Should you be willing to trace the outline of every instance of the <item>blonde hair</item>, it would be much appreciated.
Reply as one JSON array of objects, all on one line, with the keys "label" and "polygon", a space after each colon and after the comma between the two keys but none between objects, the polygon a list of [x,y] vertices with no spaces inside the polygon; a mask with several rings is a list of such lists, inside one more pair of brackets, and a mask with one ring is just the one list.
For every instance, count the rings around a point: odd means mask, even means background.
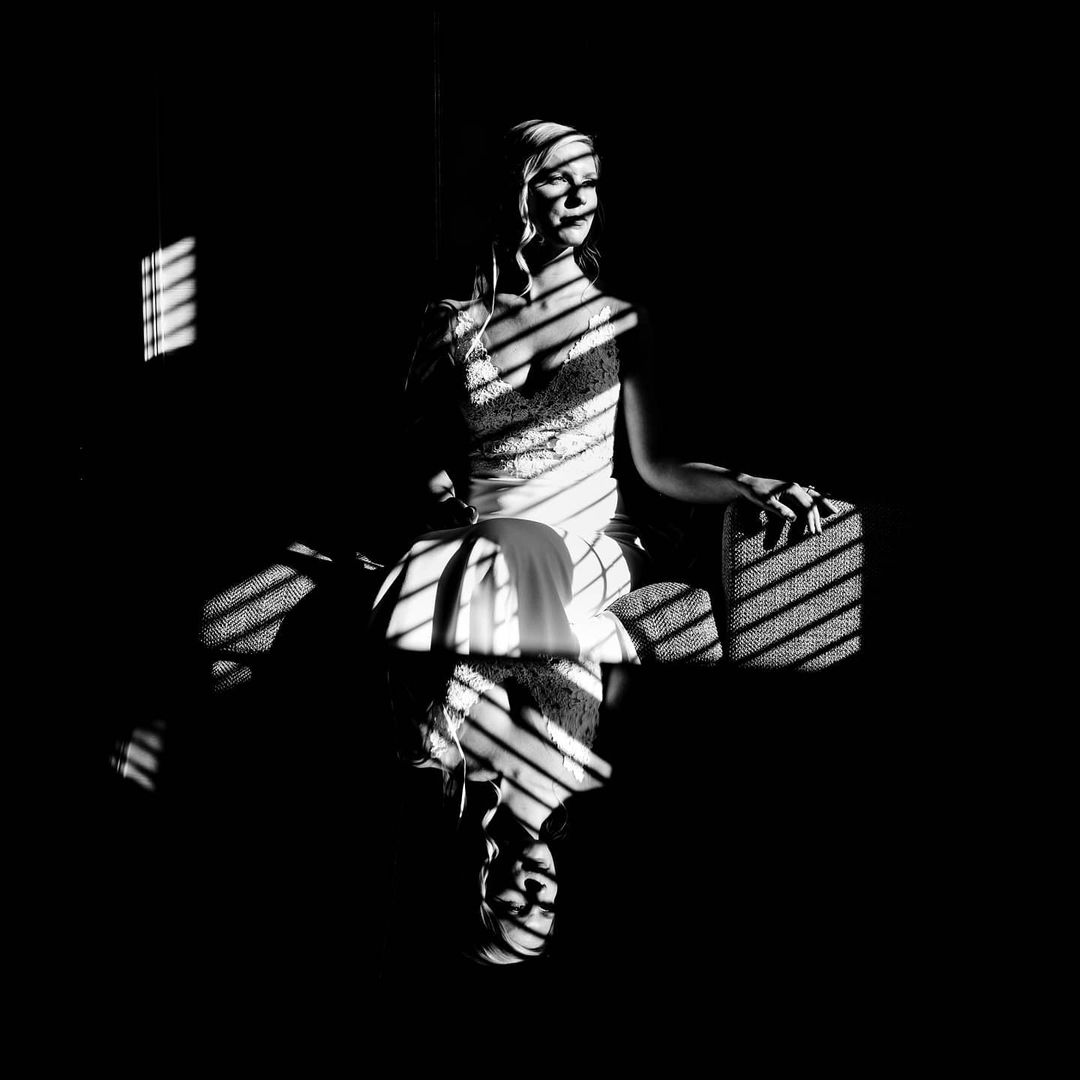
[{"label": "blonde hair", "polygon": [[[512,941],[509,935],[506,920],[495,912],[487,896],[489,877],[494,864],[499,856],[500,848],[489,827],[501,804],[501,793],[498,785],[493,785],[495,789],[495,805],[484,810],[480,818],[480,830],[485,854],[474,879],[478,890],[478,903],[474,900],[463,938],[462,956],[480,965],[499,966],[519,963],[525,960],[544,957],[554,936],[557,919],[553,921],[543,942],[532,948]],[[540,828],[540,840],[550,844],[565,837],[567,827],[567,812],[565,803],[561,800]]]},{"label": "blonde hair", "polygon": [[[476,302],[490,296],[488,315],[474,340],[474,344],[484,332],[493,312],[500,266],[514,267],[523,276],[525,284],[520,292],[523,296],[532,286],[532,276],[524,256],[525,248],[537,237],[538,231],[529,214],[528,201],[530,184],[546,167],[556,149],[567,142],[581,142],[589,147],[599,173],[600,163],[593,137],[571,126],[533,119],[516,125],[504,137],[493,235],[490,241],[491,268],[484,262],[478,263],[475,270],[472,301]],[[594,230],[590,230],[586,240],[574,250],[574,260],[592,285],[599,275],[600,254],[595,243]],[[602,223],[603,215],[598,202],[596,221]]]}]

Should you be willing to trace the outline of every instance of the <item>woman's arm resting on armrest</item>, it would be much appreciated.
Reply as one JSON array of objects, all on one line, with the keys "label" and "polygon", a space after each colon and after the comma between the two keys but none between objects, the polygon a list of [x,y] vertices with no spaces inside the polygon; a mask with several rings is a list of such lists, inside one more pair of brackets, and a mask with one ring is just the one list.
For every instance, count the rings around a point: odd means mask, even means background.
[{"label": "woman's arm resting on armrest", "polygon": [[783,495],[794,502],[807,517],[810,532],[821,532],[820,514],[813,495],[798,484],[752,475],[710,463],[687,460],[670,452],[664,442],[654,404],[656,400],[651,352],[651,335],[647,314],[639,309],[626,321],[626,343],[633,358],[623,374],[623,404],[628,439],[635,467],[644,481],[657,492],[684,502],[703,504],[725,504],[741,497],[770,512],[786,518],[797,518],[797,512],[780,500]]}]

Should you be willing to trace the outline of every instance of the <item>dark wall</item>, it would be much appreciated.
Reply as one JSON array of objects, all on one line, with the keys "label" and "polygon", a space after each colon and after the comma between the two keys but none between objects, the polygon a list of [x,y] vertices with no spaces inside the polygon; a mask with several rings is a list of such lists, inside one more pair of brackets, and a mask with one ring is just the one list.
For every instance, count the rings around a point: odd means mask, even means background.
[{"label": "dark wall", "polygon": [[[375,41],[327,42],[317,57],[281,30],[262,48],[202,46],[159,73],[141,97],[122,86],[91,88],[96,121],[80,133],[100,172],[90,179],[95,207],[86,217],[100,233],[93,289],[95,307],[110,314],[113,333],[96,336],[77,366],[84,389],[77,416],[87,447],[86,468],[106,491],[135,484],[161,518],[163,533],[226,539],[229,533],[295,535],[305,528],[323,529],[330,504],[369,503],[369,481],[394,465],[382,438],[391,396],[400,381],[421,300],[416,283],[431,257],[433,188],[430,25],[402,19]],[[188,236],[196,237],[197,344],[144,364],[139,321],[139,269],[141,256]],[[371,66],[376,50],[388,68]]]},{"label": "dark wall", "polygon": [[[396,401],[425,301],[467,288],[471,246],[498,134],[524,117],[550,117],[595,132],[604,163],[604,273],[609,285],[652,310],[664,383],[660,403],[686,447],[700,456],[766,475],[812,482],[843,497],[915,504],[921,493],[940,389],[956,362],[957,340],[943,329],[957,302],[963,147],[972,116],[950,84],[948,58],[902,30],[837,34],[826,25],[657,23],[632,13],[560,27],[505,13],[495,22],[422,12],[367,19],[347,35],[333,25],[190,32],[147,63],[137,50],[108,64],[94,54],[52,85],[41,140],[50,149],[49,201],[67,229],[52,263],[76,332],[56,346],[67,393],[59,407],[74,500],[66,521],[87,567],[121,585],[111,603],[87,602],[106,642],[125,639],[131,626],[154,627],[141,637],[165,652],[185,620],[166,616],[178,598],[203,598],[208,578],[293,540],[363,549],[379,543],[401,513]],[[190,235],[197,239],[197,344],[145,363],[142,356],[139,261],[152,250]]]},{"label": "dark wall", "polygon": [[[75,595],[65,594],[81,641],[71,685],[80,705],[70,724],[80,744],[176,704],[201,604],[219,588],[254,571],[294,539],[321,546],[339,539],[358,550],[382,527],[396,475],[393,408],[423,301],[422,281],[434,252],[431,19],[366,19],[366,34],[335,37],[332,27],[255,26],[242,32],[208,28],[184,34],[182,24],[110,51],[81,53],[51,84],[38,132],[51,164],[46,206],[62,241],[48,252],[48,279],[63,310],[49,313],[77,331],[47,338],[56,385],[65,483],[59,529]],[[196,239],[196,344],[144,362],[140,278],[142,257],[191,235]]]},{"label": "dark wall", "polygon": [[[938,59],[897,33],[833,33],[831,26],[670,24],[623,12],[616,22],[575,12],[570,28],[517,16],[455,18],[420,16],[365,16],[360,30],[266,25],[226,35],[208,27],[146,62],[160,35],[111,70],[97,55],[55,84],[41,138],[51,144],[48,200],[64,228],[48,265],[76,334],[46,338],[68,392],[58,405],[73,496],[65,521],[78,555],[63,580],[76,582],[77,639],[64,734],[101,762],[102,736],[177,700],[176,658],[188,647],[198,605],[238,567],[245,574],[289,540],[364,546],[398,510],[394,403],[423,303],[461,279],[485,181],[485,161],[499,132],[522,118],[545,116],[594,131],[604,158],[604,272],[612,286],[653,311],[666,387],[663,403],[687,446],[728,465],[817,483],[845,496],[911,503],[921,491],[908,472],[934,424],[936,390],[955,360],[956,341],[940,331],[956,285],[954,213],[962,200],[953,166],[962,129]],[[197,239],[198,344],[146,364],[142,356],[139,265],[143,255],[191,234]]]},{"label": "dark wall", "polygon": [[914,434],[935,414],[936,391],[955,363],[956,342],[943,328],[957,306],[960,223],[965,194],[958,165],[972,130],[972,109],[957,98],[953,51],[929,45],[924,28],[739,18],[667,21],[625,10],[617,19],[596,20],[580,33],[503,17],[486,35],[463,21],[443,25],[444,234],[447,251],[463,250],[479,207],[484,157],[498,133],[517,120],[540,115],[595,132],[606,169],[600,192],[607,211],[602,270],[610,285],[651,309],[674,427],[702,456],[764,475],[809,480],[851,498],[911,499],[922,440]]},{"label": "dark wall", "polygon": [[[109,489],[132,484],[170,528],[222,518],[232,528],[300,530],[347,526],[356,536],[394,488],[393,404],[425,299],[467,287],[471,243],[487,185],[488,157],[500,132],[519,119],[545,115],[595,132],[604,158],[604,274],[611,287],[650,307],[656,323],[659,359],[677,429],[704,455],[760,473],[811,480],[849,496],[899,497],[907,482],[905,465],[954,345],[940,330],[953,256],[949,213],[957,142],[941,65],[897,35],[832,39],[828,27],[658,25],[629,14],[565,34],[514,15],[489,25],[425,13],[386,17],[348,37],[313,28],[295,39],[283,28],[262,28],[257,38],[197,35],[152,74],[131,61],[119,77],[71,85],[61,118],[72,170],[61,190],[80,225],[77,262],[84,333],[71,358],[81,470]],[[137,268],[144,253],[188,235],[197,236],[198,344],[150,363],[142,363]]]}]

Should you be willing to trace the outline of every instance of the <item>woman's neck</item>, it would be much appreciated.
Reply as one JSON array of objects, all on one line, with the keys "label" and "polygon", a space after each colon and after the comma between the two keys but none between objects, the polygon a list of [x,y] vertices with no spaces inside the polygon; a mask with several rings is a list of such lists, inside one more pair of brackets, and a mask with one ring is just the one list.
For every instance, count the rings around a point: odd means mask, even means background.
[{"label": "woman's neck", "polygon": [[548,297],[577,283],[585,281],[585,275],[575,261],[573,247],[567,247],[557,252],[547,246],[539,247],[534,243],[525,251],[525,257],[532,279],[529,296],[530,300],[542,297]]},{"label": "woman's neck", "polygon": [[[550,791],[544,794],[531,790],[528,786],[512,782],[504,777],[501,784],[502,803],[534,839],[538,837],[541,827],[554,808],[554,794]],[[563,797],[569,797],[570,791],[563,791]]]}]

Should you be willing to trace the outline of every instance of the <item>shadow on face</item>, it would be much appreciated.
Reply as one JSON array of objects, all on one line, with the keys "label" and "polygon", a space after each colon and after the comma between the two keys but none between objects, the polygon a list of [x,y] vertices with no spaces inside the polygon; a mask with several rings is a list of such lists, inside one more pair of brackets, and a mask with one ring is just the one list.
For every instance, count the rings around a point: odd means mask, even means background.
[{"label": "shadow on face", "polygon": [[515,844],[511,850],[501,850],[489,873],[486,895],[486,901],[510,947],[525,957],[539,955],[546,945],[554,926],[558,888],[553,857],[547,844],[537,841]]},{"label": "shadow on face", "polygon": [[589,234],[598,205],[597,189],[599,178],[596,161],[588,144],[581,141],[568,141],[554,150],[544,167],[529,184],[529,205],[530,217],[545,242],[563,247],[581,245]]}]

